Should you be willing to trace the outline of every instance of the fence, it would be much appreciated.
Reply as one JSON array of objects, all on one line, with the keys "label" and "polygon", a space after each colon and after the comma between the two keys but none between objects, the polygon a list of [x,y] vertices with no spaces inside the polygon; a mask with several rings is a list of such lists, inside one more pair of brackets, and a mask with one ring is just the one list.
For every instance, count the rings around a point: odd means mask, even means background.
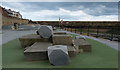
[{"label": "fence", "polygon": [[112,42],[112,40],[116,40],[119,41],[120,39],[120,30],[119,32],[120,28],[120,21],[65,21],[62,23],[61,23],[58,21],[32,21],[35,22],[38,24],[45,25],[52,25],[54,27],[59,27],[66,30],[77,33],[90,36],[99,37],[111,40]]},{"label": "fence", "polygon": [[56,27],[60,27],[62,29],[73,32],[78,33],[84,35],[93,36],[99,38],[97,37],[101,38],[108,39],[112,41],[112,40],[119,41],[120,41],[120,30],[119,32],[120,28],[120,24],[116,24],[118,25],[114,25],[108,26],[110,25],[106,26],[101,26],[97,25],[99,26],[91,25],[83,25],[79,26],[69,25],[61,25]]}]

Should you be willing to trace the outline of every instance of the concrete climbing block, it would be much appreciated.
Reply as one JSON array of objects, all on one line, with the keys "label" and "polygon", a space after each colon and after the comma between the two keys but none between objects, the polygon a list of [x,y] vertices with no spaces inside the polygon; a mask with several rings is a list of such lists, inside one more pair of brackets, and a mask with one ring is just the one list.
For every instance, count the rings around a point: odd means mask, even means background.
[{"label": "concrete climbing block", "polygon": [[73,43],[72,37],[69,35],[53,35],[53,44],[56,45],[72,45]]},{"label": "concrete climbing block", "polygon": [[70,57],[73,57],[77,55],[79,51],[77,46],[67,46],[68,50],[68,53]]},{"label": "concrete climbing block", "polygon": [[27,48],[24,52],[24,53],[26,60],[33,61],[47,60],[48,60],[47,52],[47,48],[50,46],[52,46],[52,43],[46,42],[37,42],[35,43],[31,46]]},{"label": "concrete climbing block", "polygon": [[35,34],[29,34],[31,35],[27,35],[19,38],[20,42],[21,42],[21,46],[24,48],[28,47],[29,46],[30,46],[36,42],[51,42],[53,41],[49,38],[41,38],[39,35]]},{"label": "concrete climbing block", "polygon": [[82,48],[83,52],[91,52],[92,48],[91,50],[91,45],[89,43],[83,39],[74,39],[74,43],[77,47],[78,45],[79,53]]},{"label": "concrete climbing block", "polygon": [[42,37],[45,38],[49,38],[53,35],[53,31],[52,26],[45,25],[41,25],[38,30],[37,33],[38,34]]}]

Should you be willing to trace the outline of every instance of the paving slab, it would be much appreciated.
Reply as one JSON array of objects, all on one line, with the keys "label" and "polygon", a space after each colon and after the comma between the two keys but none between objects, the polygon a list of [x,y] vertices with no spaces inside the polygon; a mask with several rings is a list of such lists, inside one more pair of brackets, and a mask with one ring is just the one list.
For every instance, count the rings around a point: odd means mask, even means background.
[{"label": "paving slab", "polygon": [[31,35],[27,35],[19,38],[20,41],[23,48],[30,46],[36,42],[51,42],[53,41],[49,38],[41,38],[39,35],[35,34],[29,34]]},{"label": "paving slab", "polygon": [[26,60],[33,61],[47,60],[48,60],[47,52],[47,48],[50,46],[52,46],[52,43],[46,42],[38,42],[34,43],[30,48],[29,46],[24,52],[24,54],[26,58]]}]

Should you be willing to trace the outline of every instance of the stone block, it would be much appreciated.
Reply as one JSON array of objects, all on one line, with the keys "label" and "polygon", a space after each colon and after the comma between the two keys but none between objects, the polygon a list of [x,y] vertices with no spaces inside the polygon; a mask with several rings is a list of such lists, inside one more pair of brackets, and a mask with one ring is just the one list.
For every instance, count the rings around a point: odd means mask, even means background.
[{"label": "stone block", "polygon": [[49,46],[48,49],[48,57],[51,64],[56,66],[60,65],[64,65],[69,64],[69,58],[67,46],[63,45],[56,45],[52,46]]},{"label": "stone block", "polygon": [[28,47],[29,46],[30,46],[36,42],[51,42],[53,41],[49,38],[41,38],[39,35],[35,34],[29,34],[31,35],[27,35],[19,38],[20,42],[21,42],[21,46],[24,48]]},{"label": "stone block", "polygon": [[53,33],[53,31],[52,26],[45,25],[41,25],[39,29],[38,30],[37,35],[38,33],[41,37],[45,38],[49,38],[52,37]]},{"label": "stone block", "polygon": [[91,50],[91,45],[89,43],[83,39],[74,39],[74,43],[77,47],[78,45],[79,53],[82,48],[83,52],[91,52],[92,48]]},{"label": "stone block", "polygon": [[68,50],[68,53],[70,57],[73,57],[77,55],[79,51],[77,48],[77,46],[67,46]]},{"label": "stone block", "polygon": [[85,40],[86,39],[85,36],[76,36],[75,39],[84,39]]},{"label": "stone block", "polygon": [[68,33],[64,32],[53,32],[54,35],[66,35]]},{"label": "stone block", "polygon": [[73,45],[73,41],[71,36],[69,35],[53,35],[52,39],[53,37],[53,45]]},{"label": "stone block", "polygon": [[33,61],[47,60],[48,60],[47,48],[50,46],[52,46],[52,43],[46,42],[37,42],[35,43],[31,46],[27,48],[24,52],[24,53],[26,60]]}]

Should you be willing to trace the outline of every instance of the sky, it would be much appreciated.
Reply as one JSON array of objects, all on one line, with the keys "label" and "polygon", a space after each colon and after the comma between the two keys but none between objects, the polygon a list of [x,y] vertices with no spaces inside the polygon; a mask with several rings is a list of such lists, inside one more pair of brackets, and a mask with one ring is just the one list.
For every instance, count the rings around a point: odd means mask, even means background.
[{"label": "sky", "polygon": [[9,8],[13,10],[18,11],[22,14],[23,18],[30,19],[36,21],[58,21],[59,19],[59,17],[65,21],[118,21],[118,3],[116,2],[2,2],[2,7],[4,7],[8,9],[9,9]]}]

